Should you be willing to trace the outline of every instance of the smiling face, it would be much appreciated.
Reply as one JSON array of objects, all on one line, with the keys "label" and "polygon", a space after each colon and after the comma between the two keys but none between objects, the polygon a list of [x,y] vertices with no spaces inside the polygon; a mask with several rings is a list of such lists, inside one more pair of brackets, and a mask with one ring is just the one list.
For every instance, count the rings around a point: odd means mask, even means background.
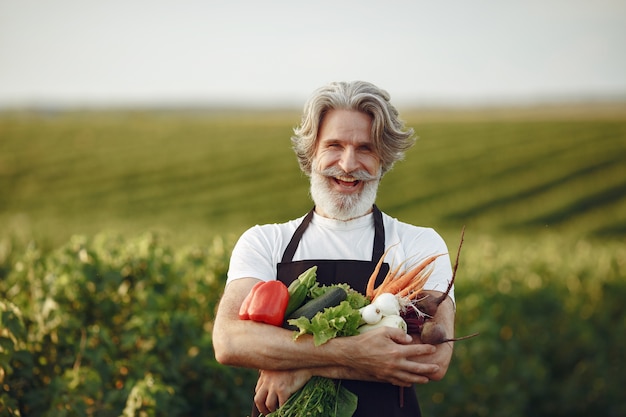
[{"label": "smiling face", "polygon": [[349,110],[330,110],[324,117],[319,130],[316,149],[314,156],[311,177],[311,195],[316,205],[316,211],[323,216],[343,220],[347,220],[364,215],[370,212],[375,201],[378,185],[381,175],[381,166],[380,159],[374,149],[371,137],[371,117],[365,113]]}]

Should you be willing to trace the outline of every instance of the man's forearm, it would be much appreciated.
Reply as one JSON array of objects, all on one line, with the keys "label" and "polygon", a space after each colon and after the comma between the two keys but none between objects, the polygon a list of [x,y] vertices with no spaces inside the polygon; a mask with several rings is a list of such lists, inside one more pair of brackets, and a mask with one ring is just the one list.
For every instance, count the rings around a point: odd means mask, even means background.
[{"label": "man's forearm", "polygon": [[315,373],[346,379],[355,379],[383,381],[398,385],[404,385],[423,382],[423,376],[440,370],[437,364],[410,360],[414,356],[432,354],[436,349],[429,345],[411,344],[411,338],[398,329],[382,328],[356,336],[335,338],[319,346],[314,345],[312,335],[303,335],[294,341],[293,332],[274,326],[238,319],[239,306],[247,293],[257,280],[238,280],[229,285],[220,304],[214,325],[213,341],[216,358],[220,363],[233,366],[272,370],[284,370],[310,368],[324,368]]},{"label": "man's forearm", "polygon": [[[440,380],[445,376],[451,360],[453,351],[453,342],[446,342],[437,345],[434,353],[413,358],[414,360],[425,363],[436,364],[439,369],[435,373],[424,375],[433,380]],[[430,319],[442,326],[445,330],[447,338],[454,338],[454,327],[455,313],[454,304],[448,296],[440,305],[435,316]],[[422,344],[419,335],[413,335],[413,343]],[[440,295],[441,293],[432,292],[436,295]]]}]

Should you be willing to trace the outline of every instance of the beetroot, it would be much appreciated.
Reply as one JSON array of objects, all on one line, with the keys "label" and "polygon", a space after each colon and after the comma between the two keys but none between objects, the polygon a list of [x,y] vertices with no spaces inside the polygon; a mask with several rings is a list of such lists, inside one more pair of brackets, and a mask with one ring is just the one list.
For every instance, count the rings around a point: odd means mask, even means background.
[{"label": "beetroot", "polygon": [[444,326],[434,321],[433,320],[439,307],[448,296],[454,284],[459,262],[461,248],[464,240],[464,234],[465,228],[463,227],[459,246],[451,279],[445,292],[439,296],[434,296],[427,294],[420,298],[412,302],[403,314],[406,323],[408,328],[408,333],[419,333],[422,343],[437,345],[445,342],[463,340],[478,335],[478,333],[458,338],[448,338],[445,332]]},{"label": "beetroot", "polygon": [[444,326],[438,323],[429,320],[423,325],[420,338],[422,343],[434,345],[452,341],[457,341],[467,339],[478,335],[478,333],[473,334],[457,338],[449,338],[446,336]]}]

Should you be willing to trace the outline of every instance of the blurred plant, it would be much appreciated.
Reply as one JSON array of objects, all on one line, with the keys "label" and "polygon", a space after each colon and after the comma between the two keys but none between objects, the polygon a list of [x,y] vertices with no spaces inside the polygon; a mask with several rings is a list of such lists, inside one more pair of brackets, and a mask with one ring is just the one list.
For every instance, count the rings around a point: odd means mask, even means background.
[{"label": "blurred plant", "polygon": [[[89,238],[76,236],[54,251],[45,251],[31,243],[5,257],[7,274],[0,281],[0,416],[45,417],[241,416],[249,412],[256,374],[253,370],[225,367],[214,361],[211,334],[215,310],[225,282],[229,255],[233,242],[218,237],[206,245],[171,249],[158,235],[150,233],[130,238],[105,233]],[[626,326],[621,303],[626,295],[626,246],[618,241],[569,240],[562,236],[506,237],[475,237],[468,233],[457,276],[457,334],[479,331],[480,337],[456,345],[453,360],[444,380],[417,387],[424,415],[453,416],[617,416],[626,415],[621,391],[626,382],[622,351]]]},{"label": "blurred plant", "polygon": [[199,415],[212,416],[239,415],[242,403],[252,401],[248,397],[252,389],[252,371],[230,369],[216,364],[212,349],[211,332],[215,309],[224,284],[229,252],[225,242],[217,237],[209,246],[184,248],[175,252],[160,241],[157,235],[149,233],[129,240],[110,234],[99,234],[92,239],[76,236],[54,252],[44,255],[33,245],[29,246],[0,286],[0,300],[11,300],[14,310],[24,312],[23,327],[18,327],[14,318],[3,313],[3,329],[6,321],[14,333],[22,329],[19,335],[24,351],[19,351],[3,341],[2,364],[8,379],[3,386],[2,398],[6,405],[20,410],[22,416],[80,416],[159,415],[176,416]]}]

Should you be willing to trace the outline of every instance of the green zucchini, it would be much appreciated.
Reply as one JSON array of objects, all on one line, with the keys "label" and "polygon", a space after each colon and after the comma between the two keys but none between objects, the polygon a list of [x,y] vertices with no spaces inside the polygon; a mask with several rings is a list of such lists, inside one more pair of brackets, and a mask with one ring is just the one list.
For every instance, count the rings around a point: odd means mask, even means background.
[{"label": "green zucchini", "polygon": [[298,308],[302,306],[308,294],[310,288],[316,284],[316,274],[317,266],[313,266],[304,272],[289,285],[288,289],[290,297],[288,305],[285,314],[286,318],[287,317]]},{"label": "green zucchini", "polygon": [[307,302],[289,315],[286,319],[283,327],[293,330],[297,330],[297,327],[288,324],[288,319],[296,319],[300,317],[305,317],[310,320],[319,312],[327,308],[336,306],[338,305],[347,298],[347,293],[342,287],[334,287],[326,292],[322,295]]},{"label": "green zucchini", "polygon": [[289,300],[287,308],[285,312],[285,316],[289,317],[288,316],[298,308],[301,307],[306,298],[308,292],[308,288],[305,285],[298,281],[298,284],[293,287],[289,286]]}]

